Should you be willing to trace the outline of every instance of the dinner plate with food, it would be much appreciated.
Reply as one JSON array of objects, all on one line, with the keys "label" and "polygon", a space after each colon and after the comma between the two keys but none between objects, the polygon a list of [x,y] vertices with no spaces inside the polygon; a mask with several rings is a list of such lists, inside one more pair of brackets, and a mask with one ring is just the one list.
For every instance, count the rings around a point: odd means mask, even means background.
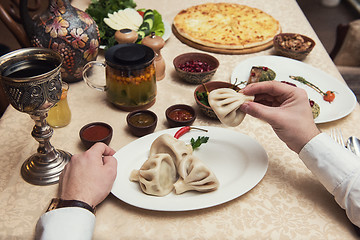
[{"label": "dinner plate with food", "polygon": [[227,202],[241,196],[256,186],[264,176],[268,167],[268,157],[262,146],[254,139],[244,134],[228,129],[206,126],[192,127],[182,128],[172,128],[147,135],[132,142],[119,150],[114,156],[118,160],[117,175],[111,192],[119,199],[131,205],[145,209],[161,211],[186,211],[207,208]]},{"label": "dinner plate with food", "polygon": [[345,83],[326,73],[321,70],[303,62],[288,58],[279,56],[257,56],[245,60],[241,62],[235,67],[231,77],[231,83],[238,84],[242,87],[251,82],[275,80],[280,81],[305,89],[309,98],[309,103],[313,110],[314,119],[315,123],[323,123],[338,120],[350,114],[355,108],[357,101],[354,94]]}]

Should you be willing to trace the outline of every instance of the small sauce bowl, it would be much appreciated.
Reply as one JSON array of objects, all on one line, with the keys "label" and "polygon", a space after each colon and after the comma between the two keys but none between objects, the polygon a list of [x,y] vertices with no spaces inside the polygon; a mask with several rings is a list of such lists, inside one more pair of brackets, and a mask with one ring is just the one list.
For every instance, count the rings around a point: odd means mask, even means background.
[{"label": "small sauce bowl", "polygon": [[111,126],[105,123],[101,122],[94,122],[86,125],[82,127],[79,133],[80,137],[81,140],[85,147],[88,149],[93,145],[98,142],[102,142],[106,144],[107,145],[109,144],[112,138],[113,132],[113,130]]},{"label": "small sauce bowl", "polygon": [[195,111],[191,106],[183,104],[175,104],[177,105],[173,105],[168,108],[167,109],[165,113],[169,126],[172,127],[188,126],[192,124],[195,120],[196,119],[196,115]]},{"label": "small sauce bowl", "polygon": [[132,134],[139,137],[152,133],[155,129],[157,124],[157,115],[153,112],[149,110],[138,110],[129,113],[126,118],[128,126]]}]

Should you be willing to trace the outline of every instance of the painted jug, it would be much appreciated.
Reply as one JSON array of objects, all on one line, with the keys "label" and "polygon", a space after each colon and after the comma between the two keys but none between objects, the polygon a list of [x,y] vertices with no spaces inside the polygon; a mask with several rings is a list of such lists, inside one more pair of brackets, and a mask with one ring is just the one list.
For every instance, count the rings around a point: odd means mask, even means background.
[{"label": "painted jug", "polygon": [[28,0],[21,0],[19,8],[21,17],[23,20],[23,26],[30,42],[32,46],[49,48],[60,53],[64,60],[61,72],[62,79],[66,82],[76,82],[82,80],[82,69],[86,63],[95,60],[98,54],[99,42],[99,33],[98,28],[94,20],[86,13],[72,6],[68,0],[49,0],[49,5],[46,11],[33,19],[29,15],[27,4]]}]

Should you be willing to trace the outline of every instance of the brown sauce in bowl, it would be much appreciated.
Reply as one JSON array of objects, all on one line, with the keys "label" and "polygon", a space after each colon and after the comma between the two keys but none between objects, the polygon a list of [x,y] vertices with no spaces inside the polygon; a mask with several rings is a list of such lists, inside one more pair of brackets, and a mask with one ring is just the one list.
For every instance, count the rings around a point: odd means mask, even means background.
[{"label": "brown sauce in bowl", "polygon": [[151,125],[155,122],[155,118],[151,115],[146,113],[139,113],[135,114],[129,118],[129,122],[134,126],[139,127],[146,127]]}]

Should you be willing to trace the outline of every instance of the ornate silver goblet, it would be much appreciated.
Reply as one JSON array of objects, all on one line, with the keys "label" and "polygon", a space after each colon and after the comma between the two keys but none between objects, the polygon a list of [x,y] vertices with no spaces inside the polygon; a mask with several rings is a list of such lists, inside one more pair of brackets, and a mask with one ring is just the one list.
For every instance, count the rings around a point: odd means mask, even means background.
[{"label": "ornate silver goblet", "polygon": [[28,182],[37,185],[47,185],[57,183],[60,175],[67,162],[71,160],[71,154],[62,150],[55,149],[50,143],[50,139],[53,134],[53,129],[48,125],[46,120],[49,109],[57,103],[60,99],[62,91],[62,84],[60,70],[63,60],[60,54],[49,49],[41,48],[24,48],[12,52],[5,55],[0,58],[0,77],[2,85],[9,101],[13,107],[21,112],[30,114],[31,118],[35,121],[35,125],[32,131],[32,135],[39,144],[37,152],[28,158],[23,164],[21,170],[22,177]]}]

